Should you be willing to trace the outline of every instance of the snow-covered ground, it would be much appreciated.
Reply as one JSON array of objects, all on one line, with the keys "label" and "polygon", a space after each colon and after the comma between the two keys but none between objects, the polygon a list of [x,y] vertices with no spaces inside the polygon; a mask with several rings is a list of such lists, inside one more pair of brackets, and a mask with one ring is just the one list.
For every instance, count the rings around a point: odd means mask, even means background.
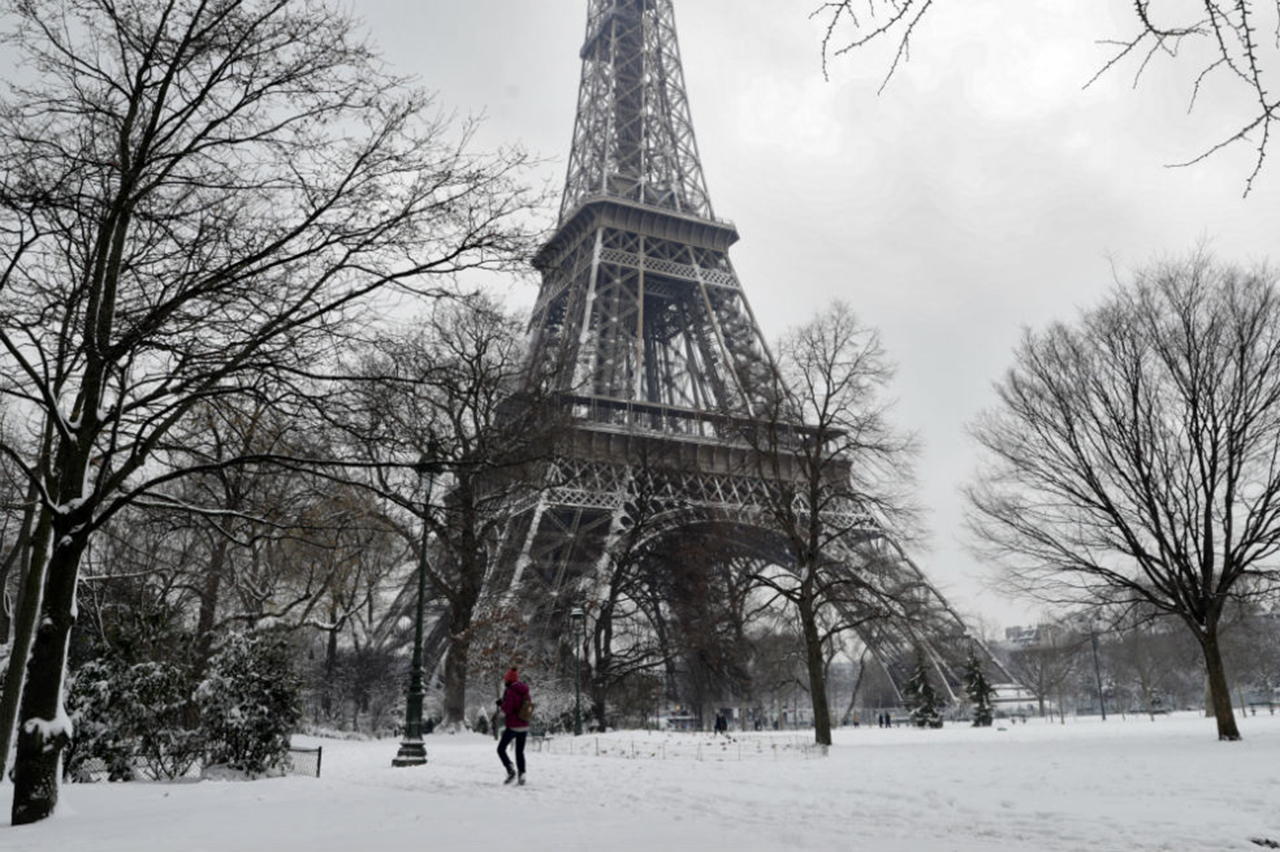
[{"label": "snow-covered ground", "polygon": [[[1065,726],[1040,720],[993,729],[844,729],[826,758],[791,747],[804,741],[793,734],[746,734],[728,745],[707,735],[626,733],[558,739],[550,751],[530,752],[529,786],[504,786],[492,739],[475,735],[429,736],[429,764],[404,770],[390,767],[397,743],[299,739],[298,745],[324,745],[323,777],[234,782],[64,785],[58,815],[36,826],[0,828],[0,849],[16,852],[206,850],[526,850],[968,850],[1026,852],[1045,850],[1213,850],[1255,850],[1254,838],[1280,841],[1280,715],[1242,718],[1243,743],[1217,743],[1212,721],[1190,714],[1156,718],[1069,719]],[[8,812],[12,786],[0,786],[0,805]]]}]

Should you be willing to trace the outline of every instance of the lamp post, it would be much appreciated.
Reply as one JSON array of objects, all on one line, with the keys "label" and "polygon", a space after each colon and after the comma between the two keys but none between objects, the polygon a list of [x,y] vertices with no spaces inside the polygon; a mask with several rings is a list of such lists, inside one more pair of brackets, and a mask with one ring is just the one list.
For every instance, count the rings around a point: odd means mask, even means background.
[{"label": "lamp post", "polygon": [[423,625],[429,525],[428,520],[434,475],[440,470],[438,441],[431,437],[414,468],[423,487],[422,528],[418,559],[418,582],[413,651],[411,659],[411,676],[407,699],[404,737],[392,762],[395,767],[423,765],[428,761],[422,737],[422,712],[424,695],[422,661]]},{"label": "lamp post", "polygon": [[581,607],[575,606],[571,612],[570,616],[575,644],[574,648],[575,664],[575,700],[574,735],[579,737],[582,733],[582,727],[580,697],[580,652],[582,641],[582,632],[585,615]]},{"label": "lamp post", "polygon": [[1091,638],[1093,658],[1098,697],[1101,715],[1101,721],[1106,722],[1106,717],[1105,704],[1103,696],[1103,690],[1100,672],[1098,651],[1096,624],[1091,626],[1090,634]]}]

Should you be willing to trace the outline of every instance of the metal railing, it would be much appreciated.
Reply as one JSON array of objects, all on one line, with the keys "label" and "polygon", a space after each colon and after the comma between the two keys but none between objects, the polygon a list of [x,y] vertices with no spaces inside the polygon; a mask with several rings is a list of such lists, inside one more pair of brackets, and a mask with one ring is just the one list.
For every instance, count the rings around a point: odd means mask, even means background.
[{"label": "metal railing", "polygon": [[[69,781],[80,783],[90,783],[102,781],[166,781],[201,778],[208,763],[207,758],[202,752],[177,752],[159,756],[135,754],[118,758],[111,762],[94,757],[80,761],[66,774]],[[285,775],[321,777],[322,747],[310,748],[290,747],[287,758],[282,766]]]},{"label": "metal railing", "polygon": [[642,760],[743,761],[774,761],[788,759],[809,759],[826,757],[828,748],[803,737],[758,736],[740,735],[710,737],[704,734],[692,734],[681,737],[664,736],[625,739],[614,737],[543,737],[530,739],[529,746],[532,751],[553,755],[570,755]]},{"label": "metal railing", "polygon": [[322,747],[310,748],[290,747],[288,758],[286,762],[286,774],[312,776],[319,778],[321,773]]}]

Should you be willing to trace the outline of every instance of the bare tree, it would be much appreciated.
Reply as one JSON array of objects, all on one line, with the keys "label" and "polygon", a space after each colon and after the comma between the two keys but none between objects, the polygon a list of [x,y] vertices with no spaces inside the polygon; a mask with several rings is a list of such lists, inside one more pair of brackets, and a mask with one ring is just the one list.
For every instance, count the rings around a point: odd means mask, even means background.
[{"label": "bare tree", "polygon": [[1065,690],[1079,669],[1080,653],[1086,639],[1075,633],[1063,623],[1051,622],[1038,626],[1036,643],[1015,649],[1009,656],[1010,672],[1034,692],[1038,700],[1040,717],[1046,717],[1047,701],[1055,699],[1060,721],[1065,724]]},{"label": "bare tree", "polygon": [[972,529],[988,551],[1008,568],[1004,575],[1012,588],[1052,604],[1150,612],[1179,620],[1194,635],[1202,650],[1220,739],[1238,740],[1218,632],[1228,603],[1271,593],[1276,581],[1275,561],[1280,544],[1280,306],[1273,273],[1262,267],[1246,273],[1198,254],[1186,261],[1152,267],[1073,324],[1058,323],[1039,333],[1027,332],[1015,355],[1015,365],[997,386],[1000,403],[977,422],[973,431],[990,461],[968,492]]},{"label": "bare tree", "polygon": [[[29,486],[23,494],[23,478],[10,459],[0,454],[0,647],[10,643],[15,601],[21,594],[10,594],[11,588],[16,588],[21,575],[20,567],[24,562],[24,553],[27,547],[35,513],[35,492]],[[0,410],[0,430],[8,430],[8,425],[3,410]]]},{"label": "bare tree", "polygon": [[881,394],[892,374],[877,332],[861,325],[847,305],[837,301],[809,323],[790,332],[781,342],[769,408],[742,427],[756,472],[765,483],[767,525],[785,541],[785,571],[776,564],[753,563],[753,579],[793,607],[805,648],[817,743],[831,744],[831,720],[825,684],[825,645],[837,634],[900,609],[892,590],[874,581],[875,566],[885,564],[862,546],[870,539],[909,528],[913,514],[908,495],[914,439],[892,429]]},{"label": "bare tree", "polygon": [[[528,383],[522,320],[503,311],[492,299],[480,295],[440,303],[413,331],[380,337],[351,392],[357,416],[345,425],[353,460],[369,466],[371,478],[358,481],[381,496],[395,511],[387,511],[399,535],[409,544],[419,542],[424,522],[438,547],[426,568],[428,583],[446,605],[449,632],[444,663],[444,724],[463,724],[472,623],[487,596],[501,535],[514,500],[530,495],[538,468],[549,458],[559,431],[554,409],[538,392],[537,381]],[[428,505],[411,470],[423,455],[441,468],[436,494]]]},{"label": "bare tree", "polygon": [[[1135,18],[1130,34],[1102,41],[1115,50],[1085,86],[1129,64],[1134,68],[1135,84],[1153,61],[1160,58],[1191,65],[1196,73],[1190,94],[1191,108],[1209,81],[1219,78],[1248,96],[1253,105],[1249,116],[1241,125],[1227,129],[1219,142],[1179,166],[1193,165],[1228,147],[1244,144],[1256,147],[1253,170],[1245,181],[1246,196],[1262,169],[1270,142],[1270,125],[1280,121],[1280,96],[1269,90],[1265,82],[1280,64],[1280,58],[1262,34],[1269,29],[1280,34],[1280,0],[1256,3],[1245,0],[1197,0],[1180,3],[1169,0],[1138,0],[1130,4]],[[879,42],[897,43],[881,91],[910,53],[911,43],[936,0],[898,0],[886,3],[873,0],[835,0],[821,3],[811,14],[826,24],[821,48],[824,73],[830,60]],[[1191,49],[1202,44],[1206,50]]]},{"label": "bare tree", "polygon": [[662,543],[663,549],[648,565],[649,582],[663,602],[664,626],[670,645],[667,651],[674,663],[675,683],[682,696],[693,707],[701,729],[706,729],[709,715],[713,719],[721,707],[745,697],[750,688],[748,624],[751,614],[752,573],[744,568],[759,559],[741,553],[741,542],[735,543],[732,528],[716,525],[701,529],[686,529],[679,538],[669,537]]},{"label": "bare tree", "polygon": [[1257,603],[1238,608],[1229,617],[1223,628],[1223,650],[1224,660],[1234,676],[1234,689],[1239,700],[1241,714],[1250,709],[1250,702],[1273,702],[1274,691],[1280,682],[1280,618],[1274,610],[1269,612]]},{"label": "bare tree", "polygon": [[[32,72],[30,84],[11,80],[0,110],[0,368],[2,393],[24,412],[28,434],[48,435],[47,453],[0,442],[37,494],[40,507],[27,574],[43,591],[39,624],[25,668],[17,654],[11,672],[26,672],[15,768],[14,824],[38,821],[53,812],[57,798],[56,769],[67,733],[60,701],[66,647],[81,556],[93,533],[126,505],[190,472],[158,465],[153,450],[202,400],[236,395],[265,381],[282,401],[290,388],[306,394],[306,376],[329,360],[345,326],[359,319],[381,288],[398,284],[432,292],[429,276],[512,263],[526,254],[520,219],[530,200],[514,181],[524,157],[516,152],[481,158],[467,153],[467,130],[430,114],[430,99],[387,74],[349,16],[317,0],[27,0],[12,4],[5,43]],[[8,745],[13,719],[2,719],[0,746]]]},{"label": "bare tree", "polygon": [[[1143,624],[1131,629],[1119,631],[1117,640],[1107,650],[1117,672],[1118,687],[1127,693],[1126,686],[1136,681],[1136,696],[1141,702],[1127,701],[1128,707],[1142,707],[1153,720],[1159,697],[1156,681],[1160,665],[1156,653],[1159,647]],[[1121,706],[1122,711],[1128,708]]]},{"label": "bare tree", "polygon": [[651,687],[654,678],[670,668],[672,653],[666,638],[662,587],[667,571],[652,564],[652,539],[661,528],[664,515],[682,508],[662,494],[651,471],[649,451],[643,449],[637,462],[637,473],[630,483],[617,534],[607,539],[602,569],[590,577],[584,608],[592,626],[587,641],[591,710],[600,731],[608,727],[614,697],[627,692],[630,684],[637,681]]},{"label": "bare tree", "polygon": [[[309,626],[324,630],[341,630],[349,614],[371,590],[368,582],[386,571],[387,524],[367,493],[325,480],[306,469],[288,469],[270,460],[284,458],[314,459],[324,454],[314,436],[321,431],[317,423],[299,419],[299,412],[282,410],[265,399],[217,400],[197,407],[163,445],[165,461],[174,468],[201,469],[161,495],[139,499],[138,506],[169,517],[175,531],[194,530],[202,546],[178,567],[200,600],[196,628],[202,658],[208,656],[216,633],[230,624],[249,629],[261,624],[290,629]],[[233,459],[259,461],[227,465]]]}]

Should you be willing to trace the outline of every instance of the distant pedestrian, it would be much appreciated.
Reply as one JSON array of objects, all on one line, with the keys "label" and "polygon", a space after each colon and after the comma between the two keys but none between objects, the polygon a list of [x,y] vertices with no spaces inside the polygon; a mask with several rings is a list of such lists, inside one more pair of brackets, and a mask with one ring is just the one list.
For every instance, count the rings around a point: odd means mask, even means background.
[{"label": "distant pedestrian", "polygon": [[[532,706],[529,687],[520,680],[517,669],[513,667],[503,676],[505,687],[503,697],[496,702],[503,714],[505,727],[497,748],[497,752],[507,772],[506,784],[516,780],[522,786],[525,782],[526,764],[524,751],[532,712]],[[514,769],[506,752],[508,745],[515,740],[515,753],[516,761]]]},{"label": "distant pedestrian", "polygon": [[714,724],[714,731],[716,735],[722,734],[722,733],[727,735],[727,718],[722,714],[717,714]]}]

